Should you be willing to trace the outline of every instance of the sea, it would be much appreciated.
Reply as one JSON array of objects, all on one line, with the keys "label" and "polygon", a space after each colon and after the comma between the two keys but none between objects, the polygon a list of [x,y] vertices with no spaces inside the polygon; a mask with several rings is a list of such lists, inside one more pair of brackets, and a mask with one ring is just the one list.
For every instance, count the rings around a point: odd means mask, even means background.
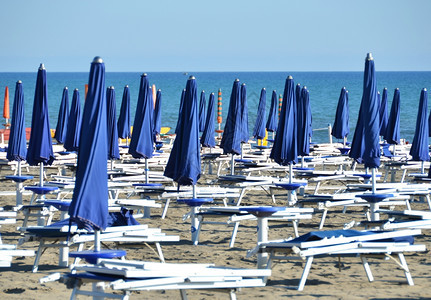
[{"label": "sea", "polygon": [[[201,91],[205,91],[207,103],[210,93],[215,93],[216,101],[218,89],[222,92],[222,119],[221,129],[223,129],[227,114],[232,86],[235,79],[239,79],[241,83],[245,83],[247,88],[247,94],[249,130],[251,136],[255,124],[260,93],[262,88],[266,88],[267,93],[266,106],[266,117],[268,114],[272,91],[275,90],[278,96],[283,93],[286,78],[291,74],[295,83],[305,87],[309,90],[313,131],[312,142],[319,143],[325,143],[329,141],[327,128],[329,124],[333,124],[340,91],[344,86],[349,92],[349,115],[350,133],[347,140],[352,139],[357,120],[362,95],[363,83],[363,72],[147,72],[150,84],[162,91],[162,126],[172,127],[170,132],[174,132],[178,115],[181,92],[185,88],[188,77],[192,75],[196,78],[199,99]],[[399,88],[401,95],[400,132],[401,138],[411,143],[414,135],[421,89],[431,87],[431,72],[421,72],[407,71],[405,72],[376,72],[376,77],[378,90],[382,93],[384,88],[388,88],[388,113],[389,113],[395,88]],[[69,106],[71,103],[73,90],[77,88],[80,92],[82,107],[84,97],[85,85],[88,81],[88,72],[51,72],[47,71],[47,82],[50,128],[56,128],[58,114],[64,86],[69,88]],[[0,73],[0,99],[3,99],[5,89],[8,85],[10,97],[10,110],[12,113],[16,81],[21,80],[24,88],[26,126],[30,128],[31,122],[37,71],[26,73]],[[116,92],[117,118],[119,114],[124,86],[129,85],[131,97],[131,115],[133,123],[138,95],[141,72],[107,72],[105,76],[105,85],[114,87]],[[0,109],[3,109],[3,101],[0,101]]]}]

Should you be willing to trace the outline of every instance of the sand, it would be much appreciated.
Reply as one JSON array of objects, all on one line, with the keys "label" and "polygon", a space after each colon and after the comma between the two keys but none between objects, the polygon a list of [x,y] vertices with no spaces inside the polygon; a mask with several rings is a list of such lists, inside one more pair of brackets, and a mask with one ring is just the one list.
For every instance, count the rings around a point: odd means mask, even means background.
[{"label": "sand", "polygon": [[[272,269],[272,275],[266,287],[241,289],[237,294],[239,299],[254,299],[258,298],[277,299],[288,297],[299,299],[422,299],[431,298],[431,291],[429,284],[431,277],[431,260],[429,252],[405,255],[415,284],[408,287],[402,270],[391,261],[369,260],[376,281],[369,283],[359,258],[342,258],[340,264],[336,257],[315,259],[304,290],[300,292],[296,290],[302,270],[301,263],[284,262],[276,263]],[[180,243],[170,243],[162,245],[166,262],[211,263],[222,266],[256,268],[256,257],[246,258],[246,251],[254,247],[256,243],[256,221],[241,222],[234,249],[228,247],[231,228],[224,225],[204,225],[198,246],[193,246],[190,240],[190,220],[183,221],[182,216],[190,210],[185,205],[172,202],[165,220],[160,219],[162,209],[152,209],[152,219],[139,219],[140,223],[162,228],[163,232],[172,235],[180,235]],[[72,292],[64,284],[57,282],[39,283],[39,279],[54,272],[66,273],[69,269],[57,267],[58,257],[58,249],[49,249],[42,255],[37,273],[31,273],[34,257],[14,258],[11,268],[0,268],[0,299],[67,299]],[[352,220],[360,221],[366,219],[361,209],[353,209],[344,214],[338,208],[329,213],[324,229],[339,229]],[[127,250],[127,258],[150,261],[159,261],[154,251],[145,245],[118,245],[119,248]],[[179,291],[132,292],[131,299],[180,299]],[[5,225],[0,228],[3,242],[9,244],[16,244],[20,236],[16,229],[22,222],[22,214],[19,213],[16,225]],[[294,234],[290,223],[274,223],[270,222],[269,239],[286,238]],[[271,198],[262,190],[248,192],[243,201],[243,205],[271,205]],[[229,299],[228,294],[211,291],[195,291],[188,291],[189,299]],[[299,226],[300,235],[313,230],[317,230],[321,214],[317,214],[310,220],[302,221]],[[430,249],[431,238],[429,230],[423,230],[423,235],[416,238],[416,243],[424,243]],[[14,197],[1,197],[0,206],[14,205]],[[15,184],[2,179],[1,190],[14,190]],[[286,195],[282,193],[277,196],[278,206],[286,203]],[[37,250],[37,243],[26,243],[20,248]],[[413,209],[428,209],[424,203],[413,203]],[[1,179],[12,172],[3,168],[0,174]],[[207,176],[199,180],[200,184],[212,179]],[[48,174],[57,172],[57,169],[47,169]],[[30,173],[38,174],[38,169],[32,169]],[[115,247],[114,243],[108,246]]]}]

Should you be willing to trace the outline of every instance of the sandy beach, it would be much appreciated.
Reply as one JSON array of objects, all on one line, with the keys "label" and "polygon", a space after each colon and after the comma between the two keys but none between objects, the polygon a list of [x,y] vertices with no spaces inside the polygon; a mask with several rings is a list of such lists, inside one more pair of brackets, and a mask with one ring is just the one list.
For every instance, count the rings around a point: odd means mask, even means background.
[{"label": "sandy beach", "polygon": [[[431,274],[431,259],[428,252],[405,255],[415,284],[411,286],[407,285],[403,271],[390,259],[385,261],[369,259],[376,281],[369,283],[359,258],[341,258],[340,263],[337,257],[321,258],[315,259],[304,290],[300,292],[295,290],[302,272],[301,262],[277,262],[272,269],[272,274],[265,288],[245,288],[236,293],[239,299],[258,298],[278,299],[288,297],[303,299],[426,299],[431,297],[431,291],[428,287]],[[199,246],[193,246],[190,240],[190,220],[183,221],[182,216],[190,210],[185,205],[174,202],[170,206],[167,217],[162,221],[161,217],[162,209],[152,209],[152,219],[138,219],[141,224],[147,224],[153,227],[159,227],[167,234],[180,236],[180,243],[165,243],[162,247],[166,262],[205,263],[213,263],[220,266],[252,268],[256,268],[256,257],[246,258],[246,251],[254,247],[256,243],[256,221],[246,221],[241,223],[234,249],[228,247],[232,227],[206,224],[202,229]],[[48,249],[42,256],[37,274],[31,272],[34,257],[14,258],[11,268],[0,268],[0,299],[49,299],[70,297],[71,291],[63,284],[58,282],[38,283],[39,279],[54,272],[68,272],[67,268],[58,267],[58,249]],[[340,208],[329,212],[324,229],[339,229],[352,220],[358,221],[365,220],[364,212],[360,209],[350,209],[344,215]],[[127,250],[127,259],[150,261],[159,261],[155,250],[144,244],[132,245],[118,245],[118,248]],[[293,235],[292,225],[285,222],[270,222],[269,239],[286,238]],[[22,213],[18,213],[17,224],[1,226],[3,244],[16,244],[20,236],[16,229],[22,222]],[[262,190],[252,190],[243,198],[243,205],[271,205],[271,198]],[[132,293],[131,299],[148,299],[154,297],[158,299],[171,299],[180,298],[179,291],[170,291],[136,292]],[[188,290],[189,299],[228,299],[228,294],[211,291],[198,291]],[[299,228],[300,235],[317,229],[320,218],[320,212],[310,220],[301,221]],[[423,235],[416,238],[414,242],[431,246],[430,230],[423,230]],[[14,205],[14,197],[1,197],[0,206]],[[2,190],[14,190],[15,185],[7,180],[2,180]],[[276,196],[277,204],[281,206],[286,203],[286,195],[282,192]],[[414,202],[413,209],[427,210],[426,203]],[[37,249],[37,243],[32,242],[23,244],[22,249]],[[205,175],[198,182],[202,184],[216,177]],[[2,179],[11,172],[4,167],[0,175]],[[54,168],[47,168],[48,176],[58,171]],[[29,171],[36,176],[38,169],[34,168]],[[109,248],[117,246],[108,243]]]}]

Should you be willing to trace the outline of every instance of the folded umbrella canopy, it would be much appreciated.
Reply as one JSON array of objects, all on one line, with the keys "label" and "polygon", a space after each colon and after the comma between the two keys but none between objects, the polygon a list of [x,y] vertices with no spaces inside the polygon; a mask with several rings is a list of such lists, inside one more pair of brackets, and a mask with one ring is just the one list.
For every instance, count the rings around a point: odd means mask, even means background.
[{"label": "folded umbrella canopy", "polygon": [[311,126],[311,112],[309,100],[309,93],[305,85],[301,91],[299,100],[297,98],[297,117],[296,115],[297,123],[297,134],[298,156],[305,156],[309,154],[310,150],[310,138],[312,129]]},{"label": "folded umbrella canopy", "polygon": [[118,137],[122,139],[126,139],[130,138],[131,134],[130,108],[130,95],[129,86],[127,85],[124,87],[122,101],[121,103],[120,112],[117,124],[118,133]]},{"label": "folded umbrella canopy", "polygon": [[152,116],[153,118],[153,103],[152,94],[147,76],[147,74],[142,74],[141,76],[139,93],[134,122],[132,135],[129,149],[129,153],[135,158],[149,158],[153,157],[154,144],[153,127]]},{"label": "folded umbrella canopy", "polygon": [[107,114],[105,80],[105,67],[101,57],[95,57],[91,65],[87,98],[84,107],[82,123],[82,131],[80,139],[75,185],[71,204],[69,208],[69,213],[71,221],[76,222],[80,228],[84,228],[90,230],[103,230],[107,227],[108,217],[108,186],[107,163]]},{"label": "folded umbrella canopy", "polygon": [[108,140],[108,159],[113,160],[120,158],[119,150],[118,137],[118,132],[116,120],[116,110],[115,91],[114,86],[107,87],[107,94],[106,98],[107,106],[107,128],[108,136],[107,134]]},{"label": "folded umbrella canopy", "polygon": [[284,166],[297,163],[297,142],[296,119],[296,98],[293,77],[289,76],[286,80],[281,109],[280,117],[274,142],[270,155],[272,159],[279,164]]},{"label": "folded umbrella canopy", "polygon": [[248,112],[247,97],[246,86],[244,82],[241,86],[241,114],[241,142],[244,143],[248,143],[249,138],[248,119]]},{"label": "folded umbrella canopy", "polygon": [[185,94],[185,89],[183,89],[181,94],[179,110],[177,122],[175,130],[175,134],[177,134],[177,132],[179,129],[181,125],[181,119],[183,107],[184,100]]},{"label": "folded umbrella canopy", "polygon": [[331,134],[338,139],[346,139],[350,131],[349,126],[349,115],[348,96],[348,92],[344,86],[341,90],[337,106],[335,118]]},{"label": "folded umbrella canopy", "polygon": [[209,99],[205,125],[200,141],[202,146],[204,147],[208,147],[212,148],[216,146],[215,137],[215,97],[214,93],[211,93]]},{"label": "folded umbrella canopy", "polygon": [[260,96],[259,101],[256,120],[253,132],[253,137],[257,139],[264,139],[266,134],[265,128],[264,119],[266,112],[266,89],[262,87]]},{"label": "folded umbrella canopy", "polygon": [[388,121],[387,104],[387,99],[388,95],[387,92],[387,88],[384,88],[383,91],[381,98],[379,114],[380,118],[380,136],[385,136],[385,135],[387,128]]},{"label": "folded umbrella canopy", "polygon": [[224,129],[221,141],[220,146],[223,150],[224,154],[229,154],[236,155],[241,154],[241,94],[240,84],[239,79],[236,79],[233,84],[230,100],[228,112]]},{"label": "folded umbrella canopy", "polygon": [[[416,123],[416,128],[415,133],[410,151],[411,156],[413,161],[429,161],[430,157],[429,152],[429,145],[428,141],[429,135],[429,128],[427,122],[427,108],[428,96],[427,91],[424,87],[421,92]],[[423,173],[423,167],[422,170]]]},{"label": "folded umbrella canopy", "polygon": [[[7,153],[7,157],[8,161],[16,161],[20,162],[26,159],[27,150],[26,145],[25,118],[25,114],[24,95],[23,91],[22,82],[18,81],[16,84],[11,123],[10,134],[8,144]],[[19,167],[18,172],[21,171]]]},{"label": "folded umbrella canopy", "polygon": [[34,166],[40,164],[40,185],[43,186],[43,165],[46,164],[50,165],[54,160],[54,155],[53,151],[48,111],[47,90],[46,71],[42,63],[38,70],[37,77],[33,107],[30,137],[26,159],[29,165]]},{"label": "folded umbrella canopy", "polygon": [[275,132],[277,129],[277,95],[275,89],[272,93],[270,108],[266,125],[266,130],[269,132]]},{"label": "folded umbrella canopy", "polygon": [[187,82],[184,96],[183,105],[180,116],[181,120],[180,125],[177,129],[177,133],[168,162],[164,171],[164,175],[172,179],[180,185],[196,185],[197,181],[200,177],[201,173],[201,165],[200,152],[199,135],[198,112],[197,89],[195,77],[191,76]]},{"label": "folded umbrella canopy", "polygon": [[69,118],[69,103],[68,88],[64,87],[61,101],[59,110],[58,117],[55,134],[54,137],[58,142],[59,143],[64,144],[66,136],[67,127],[67,123]]},{"label": "folded umbrella canopy", "polygon": [[390,112],[386,128],[386,131],[384,135],[384,138],[388,144],[399,144],[400,142],[400,90],[396,87],[394,94]]},{"label": "folded umbrella canopy", "polygon": [[154,128],[153,129],[154,135],[159,135],[161,132],[161,112],[162,98],[162,94],[160,89],[158,89],[156,95],[156,101],[154,111],[154,118],[153,116],[154,124]]},{"label": "folded umbrella canopy", "polygon": [[206,104],[205,93],[206,92],[202,91],[200,96],[199,109],[199,132],[203,132],[204,130],[206,118]]},{"label": "folded umbrella canopy", "polygon": [[64,148],[68,151],[78,151],[79,146],[79,142],[81,127],[81,114],[80,95],[78,89],[75,89],[73,93],[72,102],[67,127],[66,136],[64,144]]}]

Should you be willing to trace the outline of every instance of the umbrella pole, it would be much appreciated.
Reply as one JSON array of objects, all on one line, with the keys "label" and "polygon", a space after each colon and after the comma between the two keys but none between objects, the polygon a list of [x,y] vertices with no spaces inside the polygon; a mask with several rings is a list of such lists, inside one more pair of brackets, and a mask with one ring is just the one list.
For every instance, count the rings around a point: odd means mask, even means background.
[{"label": "umbrella pole", "polygon": [[[16,205],[17,207],[21,205],[22,205],[22,192],[21,192],[23,184],[22,182],[17,182],[16,185]],[[18,176],[21,176],[21,162],[19,159],[17,168],[18,170]]]},{"label": "umbrella pole", "polygon": [[94,252],[100,252],[101,249],[100,244],[101,244],[100,241],[100,230],[95,230],[94,235],[95,235],[94,244]]},{"label": "umbrella pole", "polygon": [[421,173],[424,174],[425,172],[425,170],[424,161],[421,161]]},{"label": "umbrella pole", "polygon": [[243,143],[241,143],[241,156],[240,157],[242,161],[243,158]]},{"label": "umbrella pole", "polygon": [[343,146],[345,147],[347,143],[347,137],[346,135],[343,139]]},{"label": "umbrella pole", "polygon": [[145,183],[148,184],[149,178],[149,173],[148,164],[148,160],[149,159],[145,158]]},{"label": "umbrella pole", "polygon": [[43,179],[44,167],[43,162],[40,162],[40,173],[39,171],[40,175],[40,187],[43,187]]},{"label": "umbrella pole", "polygon": [[[379,213],[376,213],[376,212],[379,208],[379,207],[378,203],[371,202],[370,205],[371,221],[378,221],[379,219]],[[372,168],[372,193],[375,194],[376,192],[376,172],[375,174],[376,168]]]},{"label": "umbrella pole", "polygon": [[[293,178],[292,169],[292,164],[289,164],[289,183],[292,183]],[[293,192],[292,190],[288,190],[288,205],[291,205],[292,201],[292,192]]]},{"label": "umbrella pole", "polygon": [[231,157],[231,174],[233,177],[234,173],[234,155],[232,152]]}]

